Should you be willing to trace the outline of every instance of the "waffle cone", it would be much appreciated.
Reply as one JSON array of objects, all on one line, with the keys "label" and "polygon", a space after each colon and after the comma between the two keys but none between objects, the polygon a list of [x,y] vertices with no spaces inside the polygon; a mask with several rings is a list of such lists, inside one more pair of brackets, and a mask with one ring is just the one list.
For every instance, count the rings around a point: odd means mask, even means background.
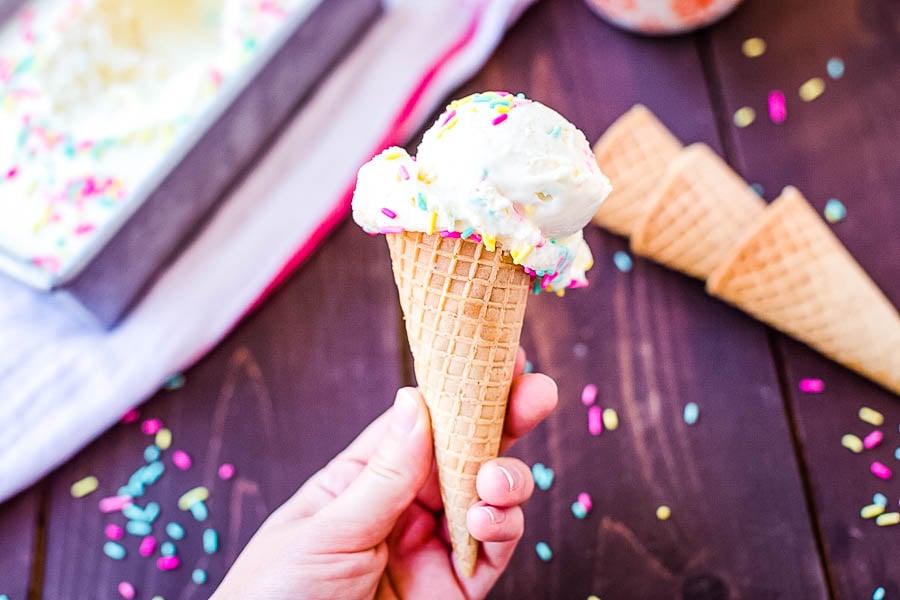
[{"label": "waffle cone", "polygon": [[676,156],[683,146],[646,106],[638,104],[620,117],[612,124],[594,146],[594,153],[598,164],[603,172],[611,180],[613,190],[601,205],[593,219],[594,223],[624,236],[631,235],[635,223],[644,211],[646,202],[655,184],[662,178],[668,165]]},{"label": "waffle cone", "polygon": [[900,315],[796,188],[788,187],[766,210],[762,217],[750,228],[709,277],[707,288],[710,293],[731,303],[900,395]]},{"label": "waffle cone", "polygon": [[631,237],[632,251],[690,275],[705,280],[740,236],[765,211],[765,202],[751,190],[745,181],[705,144],[697,143],[682,150],[670,164],[665,174],[648,197],[644,208],[645,212],[635,222]]},{"label": "waffle cone", "polygon": [[395,280],[398,289],[418,385],[430,411],[438,476],[452,544],[462,571],[467,577],[473,574],[478,553],[477,542],[467,532],[467,511],[477,501],[476,476],[482,464],[498,455],[507,403],[530,284],[529,276],[500,251],[490,253],[481,243],[414,232],[387,235]]}]

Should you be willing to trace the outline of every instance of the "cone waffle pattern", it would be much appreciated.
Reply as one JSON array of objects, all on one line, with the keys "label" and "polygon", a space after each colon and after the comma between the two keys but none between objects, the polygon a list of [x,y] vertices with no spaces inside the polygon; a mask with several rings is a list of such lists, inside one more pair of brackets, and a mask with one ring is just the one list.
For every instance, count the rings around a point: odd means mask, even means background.
[{"label": "cone waffle pattern", "polygon": [[797,190],[789,187],[766,211],[764,215],[729,252],[721,264],[711,275],[707,284],[708,291],[807,344],[833,359],[900,394],[900,318],[897,311]]},{"label": "cone waffle pattern", "polygon": [[636,105],[614,122],[593,148],[599,166],[612,182],[613,190],[600,207],[593,220],[597,224],[625,236],[631,235],[636,221],[644,211],[646,202],[654,186],[662,177],[668,165],[682,148],[681,144],[650,110],[642,105]]},{"label": "cone waffle pattern", "polygon": [[481,465],[498,454],[507,402],[530,285],[530,277],[501,252],[488,252],[481,243],[414,232],[387,235],[417,381],[430,411],[441,492],[448,521],[452,544],[464,573],[471,577],[477,557],[477,542],[469,535],[466,522],[468,509],[477,501],[476,476]]},{"label": "cone waffle pattern", "polygon": [[631,246],[634,253],[645,256],[689,275],[705,280],[743,233],[765,210],[765,202],[753,192],[745,181],[705,144],[694,144],[681,151],[671,163],[664,176],[654,189],[644,208],[645,213],[637,219],[631,238]]}]

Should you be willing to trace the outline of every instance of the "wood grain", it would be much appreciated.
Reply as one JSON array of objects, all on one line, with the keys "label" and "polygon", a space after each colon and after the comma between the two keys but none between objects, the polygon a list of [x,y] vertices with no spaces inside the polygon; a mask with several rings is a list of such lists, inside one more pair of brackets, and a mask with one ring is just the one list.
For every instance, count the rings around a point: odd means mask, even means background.
[{"label": "wood grain", "polygon": [[[892,0],[875,0],[870,2],[761,0],[752,2],[712,32],[710,39],[725,109],[730,112],[745,104],[756,108],[759,117],[751,127],[730,130],[733,162],[752,181],[759,181],[771,198],[786,184],[795,184],[820,211],[829,197],[837,197],[847,206],[847,218],[831,228],[896,306],[900,303],[900,215],[897,209],[897,193],[900,188],[897,141],[900,136],[900,112],[896,109],[900,87],[900,5]],[[900,543],[896,528],[882,528],[860,518],[859,511],[879,491],[887,495],[894,511],[900,491],[897,475],[885,483],[868,472],[871,461],[878,460],[898,471],[899,464],[892,455],[899,445],[900,405],[897,397],[780,334],[773,334],[784,365],[784,382],[796,420],[799,445],[806,464],[835,594],[839,598],[869,598],[878,586],[885,586],[888,596],[900,594]],[[858,457],[839,445],[843,433],[863,436],[875,428],[858,420],[857,409],[865,404],[885,414],[884,444]],[[784,90],[789,117],[781,126],[771,123],[765,116],[766,95],[771,88]],[[796,90],[804,81],[815,76],[825,78],[825,94],[810,103],[801,101]],[[767,53],[753,61],[741,55],[740,41],[758,34],[768,41]],[[800,378],[819,377],[827,383],[824,395],[808,395],[797,391]],[[830,57],[842,57],[846,66],[846,76],[835,81],[826,75],[826,64]]]},{"label": "wood grain", "polygon": [[27,598],[38,542],[38,517],[44,487],[39,484],[29,490],[18,495],[0,506],[0,594],[5,594],[12,600],[18,600]]}]

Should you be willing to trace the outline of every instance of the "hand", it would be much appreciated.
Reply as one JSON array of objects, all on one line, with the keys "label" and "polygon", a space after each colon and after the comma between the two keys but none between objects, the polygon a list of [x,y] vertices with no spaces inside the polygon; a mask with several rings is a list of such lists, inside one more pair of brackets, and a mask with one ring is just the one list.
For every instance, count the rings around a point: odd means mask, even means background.
[{"label": "hand", "polygon": [[[531,496],[534,483],[528,466],[518,459],[504,456],[484,464],[477,475],[477,490],[482,500],[468,512],[468,528],[473,537],[483,542],[473,578],[462,578],[451,551],[432,453],[432,439],[427,411],[421,395],[412,387],[399,390],[394,404],[329,464],[307,481],[299,491],[269,517],[245,548],[214,595],[213,600],[249,599],[340,598],[416,599],[421,598],[483,598],[503,572],[525,528],[521,505]],[[534,427],[553,410],[557,402],[556,384],[543,374],[523,374],[525,355],[520,349],[508,405],[501,452]]]}]

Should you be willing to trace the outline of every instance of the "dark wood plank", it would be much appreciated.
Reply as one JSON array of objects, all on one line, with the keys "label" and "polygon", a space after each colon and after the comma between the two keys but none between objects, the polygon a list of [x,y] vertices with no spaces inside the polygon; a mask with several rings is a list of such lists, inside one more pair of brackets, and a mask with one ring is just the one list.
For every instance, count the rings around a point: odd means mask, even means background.
[{"label": "dark wood plank", "polygon": [[[587,236],[597,259],[590,288],[559,297],[533,297],[526,318],[524,342],[537,366],[559,381],[561,408],[514,452],[530,463],[541,461],[556,470],[556,480],[549,492],[538,492],[527,508],[527,535],[492,597],[603,598],[818,598],[827,595],[765,331],[704,294],[701,284],[644,261],[636,261],[632,273],[618,273],[612,265],[613,251],[626,249],[626,241],[591,228]],[[578,0],[539,4],[510,32],[487,67],[465,88],[519,90],[560,110],[594,139],[620,114],[638,100],[647,104],[686,141],[704,140],[718,148],[715,123],[694,38],[650,39],[626,35],[599,22]],[[599,386],[599,405],[619,410],[621,428],[592,439],[586,428],[586,410],[578,399],[587,382]],[[569,507],[582,490],[594,496],[594,512],[583,522],[573,516]],[[683,405],[692,400],[701,406],[700,422],[691,429],[681,420]],[[533,548],[539,539],[548,542],[556,554],[549,564],[540,563]],[[654,518],[659,504],[671,505],[674,516],[665,523]]]},{"label": "dark wood plank", "polygon": [[28,592],[36,550],[38,535],[38,515],[42,486],[39,484],[0,505],[0,594],[6,594],[10,600],[23,600],[28,597]]},{"label": "dark wood plank", "polygon": [[[169,599],[206,598],[264,518],[389,405],[400,382],[399,315],[386,245],[374,242],[353,224],[347,222],[295,276],[197,366],[186,373],[186,386],[176,391],[163,391],[141,408],[142,418],[160,418],[174,433],[174,444],[164,457],[167,471],[141,500],[156,500],[163,508],[153,532],[162,542],[164,525],[174,519],[184,525],[188,536],[177,544],[183,567],[169,574],[158,571],[153,562],[137,555],[138,538],[126,535],[124,544],[130,555],[119,563],[101,555],[106,523],[125,524],[123,516],[99,514],[97,498],[114,493],[143,462],[142,451],[153,440],[140,432],[139,424],[119,424],[50,477],[51,493],[44,597],[89,600],[117,598],[116,587],[121,580],[132,581],[142,599],[158,593]],[[174,506],[179,495],[194,485],[209,486],[210,523],[220,532],[222,551],[207,558],[200,549],[201,526]],[[66,492],[72,481],[90,472],[102,479],[100,491],[86,500],[73,500]],[[172,468],[171,454],[176,447],[189,452],[195,464],[188,472]],[[222,462],[234,463],[238,473],[231,481],[221,481],[215,473]],[[195,565],[209,570],[209,583],[202,587],[189,582]]]},{"label": "dark wood plank", "polygon": [[[900,85],[900,5],[892,0],[849,3],[840,0],[781,2],[775,0],[751,1],[712,34],[711,41],[726,110],[730,112],[745,104],[754,107],[760,116],[749,128],[731,130],[734,163],[750,180],[760,182],[772,198],[786,183],[796,184],[819,210],[831,196],[841,199],[847,207],[847,218],[832,229],[895,304],[900,303],[900,213],[897,209],[897,193],[900,188],[897,141],[900,136],[900,113],[897,108]],[[900,593],[900,539],[896,528],[882,528],[860,518],[859,511],[878,490],[886,495],[895,511],[900,493],[900,464],[892,456],[899,443],[900,405],[897,397],[819,355],[799,343],[778,334],[776,343],[784,356],[786,385],[797,424],[836,595],[842,598],[869,598],[878,586],[885,586],[889,597]],[[857,419],[857,410],[864,404],[885,413],[885,444],[858,457],[840,446],[841,435],[849,432],[862,436],[874,429]],[[788,120],[776,126],[765,117],[766,95],[770,89],[783,89],[787,98]],[[801,102],[796,89],[813,75],[825,78],[826,92],[812,103]],[[751,36],[762,36],[769,45],[765,55],[751,61],[741,54],[740,41]],[[797,392],[800,378],[821,377],[827,384],[823,395],[808,395]],[[842,57],[847,68],[844,78],[832,81],[826,74],[826,64],[830,57]],[[898,474],[885,483],[868,472],[873,459],[888,465]]]}]

